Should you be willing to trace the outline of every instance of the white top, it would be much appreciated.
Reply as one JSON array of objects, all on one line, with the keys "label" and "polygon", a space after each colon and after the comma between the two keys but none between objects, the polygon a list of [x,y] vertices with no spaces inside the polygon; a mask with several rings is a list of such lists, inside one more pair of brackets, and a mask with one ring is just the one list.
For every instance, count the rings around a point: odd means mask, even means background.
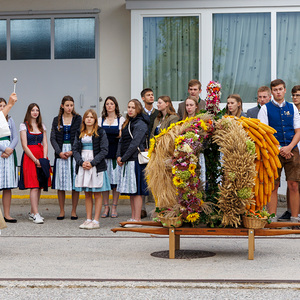
[{"label": "white top", "polygon": [[[269,125],[267,109],[266,105],[263,105],[260,110],[257,117],[261,122],[266,124]],[[297,108],[294,104],[292,104],[294,109],[294,129],[296,129],[300,128],[300,117],[299,112]],[[275,101],[276,100],[271,99],[271,100],[275,105],[279,107],[283,107],[285,104],[285,100],[280,104]]]},{"label": "white top", "polygon": [[[117,118],[115,118],[113,124],[108,124],[105,118],[105,121],[104,119],[103,125],[108,126],[117,126],[118,122]],[[119,130],[123,129],[122,128],[123,123],[125,122],[125,118],[121,116],[120,119],[119,126]],[[101,128],[102,122],[102,117],[99,117],[98,120],[98,124]]]},{"label": "white top", "polygon": [[[24,124],[26,123],[21,123],[19,129],[19,131],[24,131],[25,130],[26,132],[27,128],[28,127]],[[44,131],[46,131],[46,126],[43,124],[45,123],[42,124],[43,126]],[[32,132],[30,133],[35,133],[33,132]]]}]

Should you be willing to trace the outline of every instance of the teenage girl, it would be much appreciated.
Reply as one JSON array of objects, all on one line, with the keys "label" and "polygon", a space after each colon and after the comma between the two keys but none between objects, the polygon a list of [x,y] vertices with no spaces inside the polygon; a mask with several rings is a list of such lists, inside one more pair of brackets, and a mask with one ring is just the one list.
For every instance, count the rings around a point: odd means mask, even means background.
[{"label": "teenage girl", "polygon": [[[113,218],[117,218],[117,207],[119,196],[119,192],[116,190],[119,179],[120,173],[120,167],[116,161],[116,155],[118,144],[121,134],[121,129],[125,119],[121,116],[116,98],[112,96],[108,96],[105,101],[103,106],[102,115],[98,121],[99,125],[105,130],[108,140],[109,144],[108,153],[106,157],[107,171],[110,181],[113,199],[111,217]],[[108,217],[110,212],[109,201],[109,191],[102,192],[105,210],[101,217],[104,218]]]},{"label": "teenage girl", "polygon": [[145,164],[140,165],[138,161],[138,148],[142,151],[144,151],[146,146],[146,141],[148,130],[148,125],[150,121],[148,115],[144,114],[142,105],[137,99],[133,99],[128,102],[126,119],[122,128],[122,135],[118,146],[117,155],[117,162],[121,169],[121,175],[117,189],[121,194],[130,195],[131,211],[131,219],[127,220],[135,223],[124,225],[127,227],[132,227],[141,226],[137,223],[141,221],[142,195],[146,196],[149,194],[144,174]]},{"label": "teenage girl", "polygon": [[[81,229],[96,229],[100,228],[99,221],[102,205],[102,199],[101,192],[108,191],[110,190],[110,182],[106,170],[107,168],[105,158],[108,152],[108,141],[104,129],[98,126],[97,114],[94,110],[89,109],[84,114],[80,131],[76,135],[73,147],[73,154],[76,161],[76,168],[75,189],[78,191],[85,191],[85,202],[87,218],[85,222],[78,227]],[[92,221],[93,203],[93,193],[95,200],[95,213],[94,218]]]},{"label": "teenage girl", "polygon": [[[18,142],[18,135],[14,121],[11,117],[6,116],[6,120],[8,121],[8,125],[11,132],[10,136],[0,138],[0,190],[3,190],[2,199],[4,214],[4,221],[11,223],[15,223],[18,221],[10,216],[11,196],[11,189],[16,188],[18,184],[18,180],[17,163],[15,152],[14,150]],[[0,111],[2,111],[7,104],[6,100],[4,98],[0,98]]]},{"label": "teenage girl", "polygon": [[[44,223],[44,218],[39,215],[38,207],[41,191],[41,184],[46,189],[51,186],[50,169],[49,159],[47,159],[48,147],[45,124],[43,124],[39,106],[35,103],[31,103],[28,107],[23,123],[20,124],[20,135],[22,147],[24,151],[22,156],[21,165],[19,187],[21,190],[30,188],[30,192],[31,210],[28,218],[38,225]],[[42,169],[44,173],[48,177],[44,183],[38,180],[38,174]]]},{"label": "teenage girl", "polygon": [[75,191],[73,186],[73,182],[75,171],[75,162],[73,158],[73,154],[71,149],[75,139],[75,134],[80,128],[82,117],[76,113],[74,107],[74,99],[70,96],[64,96],[61,102],[58,116],[53,119],[50,140],[55,152],[55,156],[54,169],[52,181],[52,188],[57,190],[60,213],[56,220],[63,220],[65,217],[65,191],[72,191],[72,205],[71,220],[77,220],[78,218],[76,212],[79,196],[79,192]]},{"label": "teenage girl", "polygon": [[231,115],[238,117],[238,118],[242,116],[246,117],[246,115],[243,111],[242,106],[242,100],[239,94],[232,94],[228,96],[227,101],[226,110],[226,114]]}]

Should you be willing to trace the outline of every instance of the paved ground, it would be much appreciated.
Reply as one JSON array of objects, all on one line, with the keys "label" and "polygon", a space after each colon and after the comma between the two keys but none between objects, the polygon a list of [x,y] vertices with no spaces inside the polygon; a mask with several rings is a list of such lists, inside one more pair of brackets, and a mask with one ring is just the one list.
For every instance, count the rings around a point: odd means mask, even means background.
[{"label": "paved ground", "polygon": [[[118,223],[130,218],[130,208],[125,199],[118,208],[119,215],[117,219],[101,219],[99,230],[81,230],[77,227],[85,220],[85,205],[80,204],[78,210],[79,219],[75,221],[70,220],[70,204],[66,208],[66,220],[57,221],[58,207],[53,201],[41,200],[40,211],[45,218],[45,223],[41,225],[34,224],[27,219],[30,204],[23,200],[13,200],[12,215],[18,219],[17,224],[8,224],[8,228],[3,230],[0,239],[1,273],[0,277],[0,299],[26,299],[30,298],[49,299],[84,299],[88,298],[101,299],[158,299],[248,299],[258,297],[268,299],[298,299],[300,286],[300,235],[295,235],[266,238],[256,238],[255,260],[251,261],[247,260],[248,240],[242,237],[181,237],[181,249],[211,251],[216,253],[214,257],[179,260],[172,260],[153,257],[151,253],[158,251],[168,250],[168,238],[146,234],[123,232],[112,233],[110,229],[118,226]],[[154,208],[153,202],[147,205],[148,212]],[[280,207],[280,213],[285,209]]]}]

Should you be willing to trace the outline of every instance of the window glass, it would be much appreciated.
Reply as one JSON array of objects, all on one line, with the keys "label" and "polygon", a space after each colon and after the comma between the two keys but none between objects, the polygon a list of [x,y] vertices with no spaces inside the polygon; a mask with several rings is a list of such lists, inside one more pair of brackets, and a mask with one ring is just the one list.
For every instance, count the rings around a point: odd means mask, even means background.
[{"label": "window glass", "polygon": [[72,18],[68,19],[55,19],[55,59],[70,59],[91,58],[95,58],[95,18]]},{"label": "window glass", "polygon": [[51,49],[51,19],[15,19],[11,21],[11,59],[14,60],[42,59],[50,59]]},{"label": "window glass", "polygon": [[257,89],[263,85],[269,86],[271,78],[271,18],[270,13],[236,13],[231,14],[213,14],[213,80],[219,81],[222,86],[222,102],[226,102],[227,97],[233,93],[239,94],[244,102],[256,102]]},{"label": "window glass", "polygon": [[198,79],[199,61],[199,18],[194,16],[189,17],[145,17],[143,20],[143,84],[144,88],[149,87],[154,91],[155,99],[162,95],[169,95],[173,101],[184,101],[187,95],[188,83],[190,79]]},{"label": "window glass", "polygon": [[294,85],[300,85],[300,64],[299,60],[300,54],[300,44],[299,40],[300,30],[300,12],[286,12],[284,13],[278,13],[277,16],[277,77],[285,81],[287,90],[287,95],[286,99],[290,101],[291,90]]},{"label": "window glass", "polygon": [[6,60],[7,56],[7,51],[6,32],[6,20],[0,20],[0,60]]}]

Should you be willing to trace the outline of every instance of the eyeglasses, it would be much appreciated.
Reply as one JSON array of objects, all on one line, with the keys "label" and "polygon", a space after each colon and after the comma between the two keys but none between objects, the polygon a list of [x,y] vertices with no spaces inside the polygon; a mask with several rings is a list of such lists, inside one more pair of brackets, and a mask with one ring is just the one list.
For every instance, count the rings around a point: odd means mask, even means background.
[{"label": "eyeglasses", "polygon": [[298,97],[296,98],[300,97],[300,94],[293,94],[291,97],[291,98]]}]

